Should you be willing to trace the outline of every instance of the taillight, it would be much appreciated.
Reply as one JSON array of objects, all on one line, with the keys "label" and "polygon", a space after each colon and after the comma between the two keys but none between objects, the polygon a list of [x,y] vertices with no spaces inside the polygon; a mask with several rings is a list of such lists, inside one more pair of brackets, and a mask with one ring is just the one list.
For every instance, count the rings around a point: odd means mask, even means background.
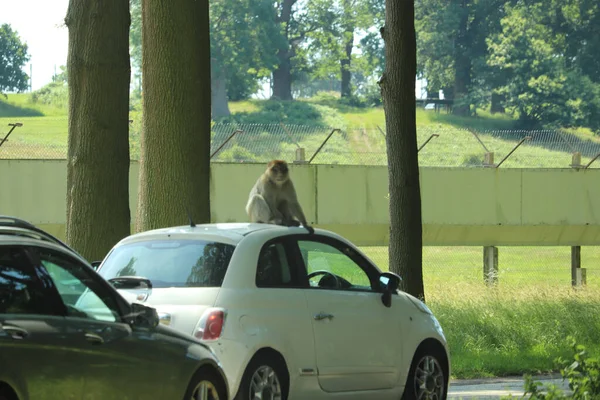
[{"label": "taillight", "polygon": [[198,323],[194,332],[194,336],[199,339],[207,341],[210,340],[216,340],[220,337],[223,330],[226,314],[225,310],[221,308],[208,308],[203,314]]}]

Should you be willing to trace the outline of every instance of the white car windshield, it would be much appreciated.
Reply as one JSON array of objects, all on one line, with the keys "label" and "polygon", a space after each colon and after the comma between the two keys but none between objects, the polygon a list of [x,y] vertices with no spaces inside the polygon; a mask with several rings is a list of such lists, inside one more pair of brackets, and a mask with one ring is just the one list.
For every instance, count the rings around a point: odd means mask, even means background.
[{"label": "white car windshield", "polygon": [[153,240],[123,245],[114,249],[107,258],[98,272],[105,279],[126,276],[135,276],[147,278],[151,281],[154,288],[178,287],[220,287],[223,280],[235,247],[229,244],[209,241],[195,240]]}]

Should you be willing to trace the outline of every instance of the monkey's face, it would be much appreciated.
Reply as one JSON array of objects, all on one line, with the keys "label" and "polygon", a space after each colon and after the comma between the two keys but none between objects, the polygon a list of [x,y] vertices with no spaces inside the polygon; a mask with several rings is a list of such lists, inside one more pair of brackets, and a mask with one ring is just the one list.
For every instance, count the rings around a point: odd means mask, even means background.
[{"label": "monkey's face", "polygon": [[272,181],[278,184],[282,184],[286,182],[289,178],[289,172],[288,168],[287,163],[281,161],[277,161],[272,163],[269,167],[269,174]]}]

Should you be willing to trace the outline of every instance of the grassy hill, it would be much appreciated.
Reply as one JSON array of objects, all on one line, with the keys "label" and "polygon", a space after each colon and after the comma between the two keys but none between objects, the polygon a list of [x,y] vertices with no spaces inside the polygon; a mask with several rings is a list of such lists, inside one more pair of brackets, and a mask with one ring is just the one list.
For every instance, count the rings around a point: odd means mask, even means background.
[{"label": "grassy hill", "polygon": [[[255,100],[230,103],[231,116],[214,122],[213,151],[237,128],[245,131],[228,143],[216,157],[214,161],[231,161],[262,162],[277,157],[293,160],[296,147],[304,147],[308,159],[314,154],[333,128],[341,129],[341,133],[334,133],[313,162],[324,163],[386,165],[385,146],[385,116],[382,108],[361,108],[347,106],[332,96],[322,95],[316,98],[291,102],[278,102],[266,100]],[[532,140],[527,141],[504,163],[502,167],[568,167],[571,162],[571,152],[581,151],[584,164],[600,151],[600,141],[587,130],[565,130],[561,133],[547,131],[525,132],[515,130],[515,120],[507,115],[494,115],[479,111],[477,117],[466,118],[417,108],[418,144],[423,144],[434,134],[438,134],[419,152],[420,164],[426,166],[479,166],[486,151],[494,152],[496,163],[512,150],[518,141],[526,135],[532,135]],[[9,141],[0,148],[0,158],[62,158],[66,156],[67,134],[67,108],[34,102],[30,94],[10,94],[7,99],[0,98],[0,139],[8,130],[8,123],[22,122],[24,126],[14,131]],[[131,154],[134,159],[139,158],[139,137],[141,129],[141,113],[135,110],[129,115],[133,122],[130,131]],[[479,132],[477,138],[472,131]]]}]

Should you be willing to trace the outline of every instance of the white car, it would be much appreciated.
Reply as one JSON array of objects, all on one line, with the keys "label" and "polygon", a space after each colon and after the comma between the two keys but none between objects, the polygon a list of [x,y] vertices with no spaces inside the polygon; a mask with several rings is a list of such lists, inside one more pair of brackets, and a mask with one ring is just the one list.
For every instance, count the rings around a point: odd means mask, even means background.
[{"label": "white car", "polygon": [[441,326],[426,305],[412,296],[397,289],[400,279],[396,274],[381,271],[353,244],[335,233],[320,229],[311,234],[301,227],[286,227],[268,224],[232,223],[191,225],[153,230],[129,236],[115,245],[98,268],[98,272],[130,300],[150,305],[158,310],[162,323],[200,339],[211,347],[219,357],[229,382],[230,393],[237,399],[446,399],[450,366],[449,351]]}]

